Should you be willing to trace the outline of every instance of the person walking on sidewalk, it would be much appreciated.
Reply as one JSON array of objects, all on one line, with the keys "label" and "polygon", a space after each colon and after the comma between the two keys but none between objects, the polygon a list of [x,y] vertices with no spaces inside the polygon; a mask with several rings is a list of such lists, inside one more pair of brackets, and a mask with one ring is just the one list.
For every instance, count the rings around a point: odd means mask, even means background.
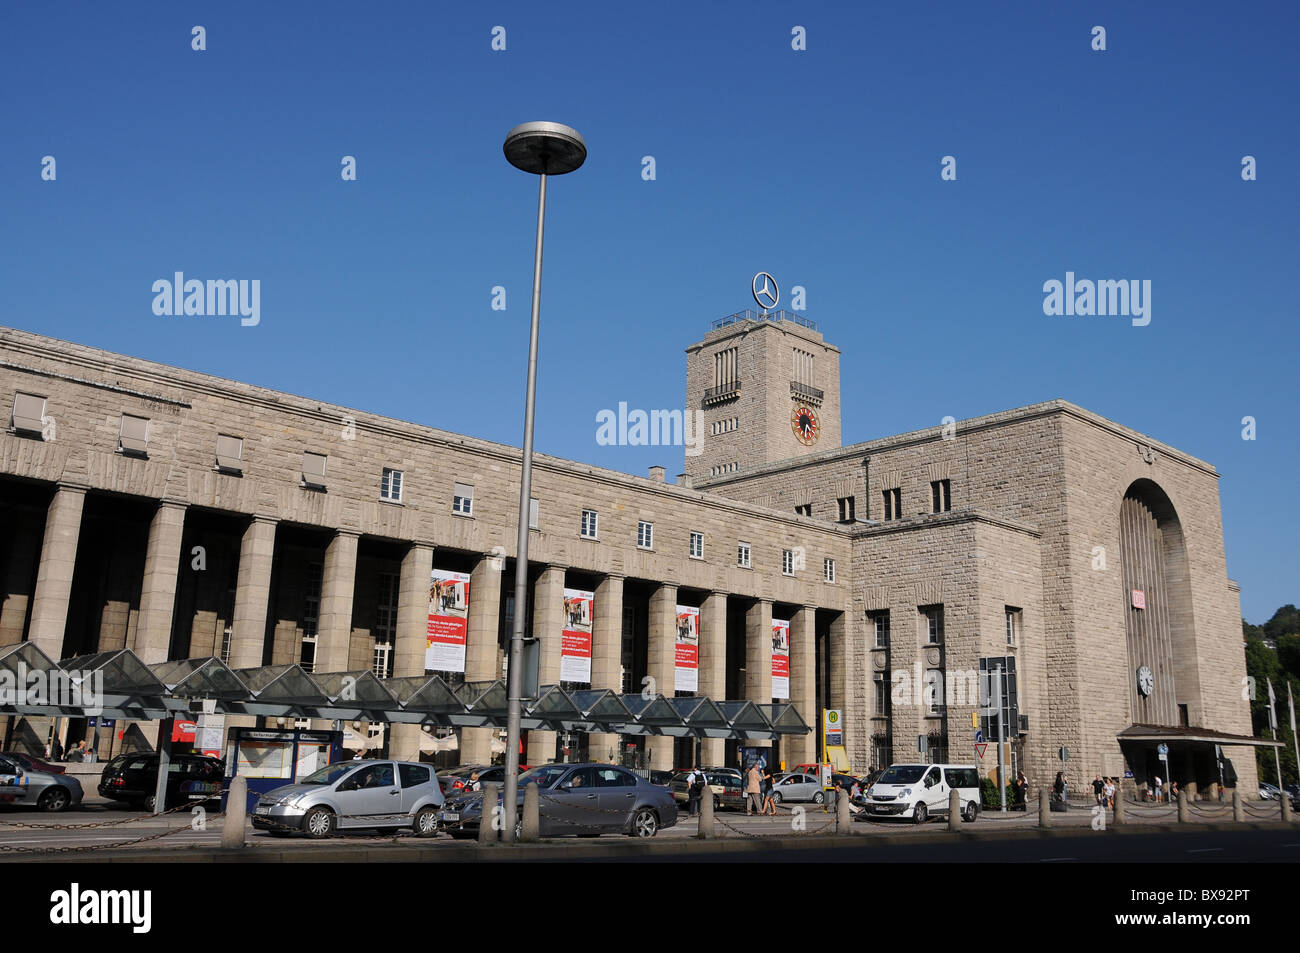
[{"label": "person walking on sidewalk", "polygon": [[746,777],[746,815],[761,813],[762,808],[761,793],[762,776],[758,766],[756,762],[749,767]]},{"label": "person walking on sidewalk", "polygon": [[687,788],[689,811],[689,817],[698,817],[700,810],[700,805],[704,783],[703,775],[696,766],[687,777]]},{"label": "person walking on sidewalk", "polygon": [[774,796],[774,779],[770,769],[764,768],[762,774],[762,781],[761,785],[762,793],[762,808],[761,813],[765,814],[769,813],[775,817],[777,811]]}]

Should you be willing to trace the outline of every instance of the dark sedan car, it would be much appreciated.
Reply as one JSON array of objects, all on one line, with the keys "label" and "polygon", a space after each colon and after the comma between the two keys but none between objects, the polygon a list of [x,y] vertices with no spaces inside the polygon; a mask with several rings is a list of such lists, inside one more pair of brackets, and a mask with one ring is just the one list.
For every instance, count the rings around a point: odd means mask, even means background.
[{"label": "dark sedan car", "polygon": [[[121,754],[105,765],[98,788],[101,796],[151,811],[155,810],[155,795],[159,766],[159,756],[155,753]],[[174,807],[182,803],[199,803],[220,797],[223,784],[223,762],[219,759],[197,755],[184,754],[171,756],[166,792],[167,806]]]},{"label": "dark sedan car", "polygon": [[[639,837],[651,837],[660,829],[676,825],[677,808],[670,791],[637,776],[629,770],[609,764],[552,764],[537,767],[519,776],[518,802],[521,819],[525,787],[534,783],[539,789],[539,823],[541,836],[548,837],[566,835],[597,836],[603,833],[621,833]],[[480,793],[448,798],[442,816],[444,827],[453,837],[464,838],[477,836],[481,818],[483,797]]]}]

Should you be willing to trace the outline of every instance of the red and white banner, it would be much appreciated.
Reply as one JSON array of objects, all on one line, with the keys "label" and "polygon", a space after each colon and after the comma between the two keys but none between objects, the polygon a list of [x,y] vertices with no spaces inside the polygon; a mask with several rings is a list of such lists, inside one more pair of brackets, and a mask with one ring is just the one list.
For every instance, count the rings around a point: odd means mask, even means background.
[{"label": "red and white banner", "polygon": [[591,683],[592,628],[594,617],[594,592],[565,588],[564,593],[564,626],[561,636],[561,663],[560,680],[568,682]]},{"label": "red and white banner", "polygon": [[698,692],[699,656],[699,623],[700,609],[696,607],[677,605],[676,610],[676,621],[674,691]]},{"label": "red and white banner", "polygon": [[425,671],[464,673],[465,668],[470,575],[469,574],[433,569],[429,594]]},{"label": "red and white banner", "polygon": [[789,700],[789,687],[790,624],[788,620],[772,619],[772,698]]}]

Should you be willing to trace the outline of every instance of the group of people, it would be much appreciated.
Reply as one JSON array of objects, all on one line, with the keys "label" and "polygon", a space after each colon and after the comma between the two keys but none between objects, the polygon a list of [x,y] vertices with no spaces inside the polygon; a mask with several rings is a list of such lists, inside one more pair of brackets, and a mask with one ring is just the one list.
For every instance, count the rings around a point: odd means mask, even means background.
[{"label": "group of people", "polygon": [[97,762],[97,754],[84,739],[78,742],[65,753],[56,737],[52,745],[47,744],[45,750],[45,760],[53,762]]},{"label": "group of people", "polygon": [[1094,798],[1097,805],[1113,809],[1115,801],[1116,787],[1116,780],[1111,777],[1104,777],[1098,774],[1092,783]]}]

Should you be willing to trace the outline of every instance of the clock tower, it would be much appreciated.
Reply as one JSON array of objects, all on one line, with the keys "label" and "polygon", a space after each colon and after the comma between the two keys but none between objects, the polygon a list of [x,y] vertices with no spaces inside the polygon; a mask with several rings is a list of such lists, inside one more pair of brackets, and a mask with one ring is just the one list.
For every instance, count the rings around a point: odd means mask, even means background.
[{"label": "clock tower", "polygon": [[799,314],[782,310],[766,311],[747,310],[715,320],[705,338],[687,348],[686,411],[692,414],[702,410],[704,425],[699,454],[685,456],[685,472],[697,483],[726,478],[764,463],[799,457],[841,447],[839,375],[839,349],[825,342],[816,323]]}]

